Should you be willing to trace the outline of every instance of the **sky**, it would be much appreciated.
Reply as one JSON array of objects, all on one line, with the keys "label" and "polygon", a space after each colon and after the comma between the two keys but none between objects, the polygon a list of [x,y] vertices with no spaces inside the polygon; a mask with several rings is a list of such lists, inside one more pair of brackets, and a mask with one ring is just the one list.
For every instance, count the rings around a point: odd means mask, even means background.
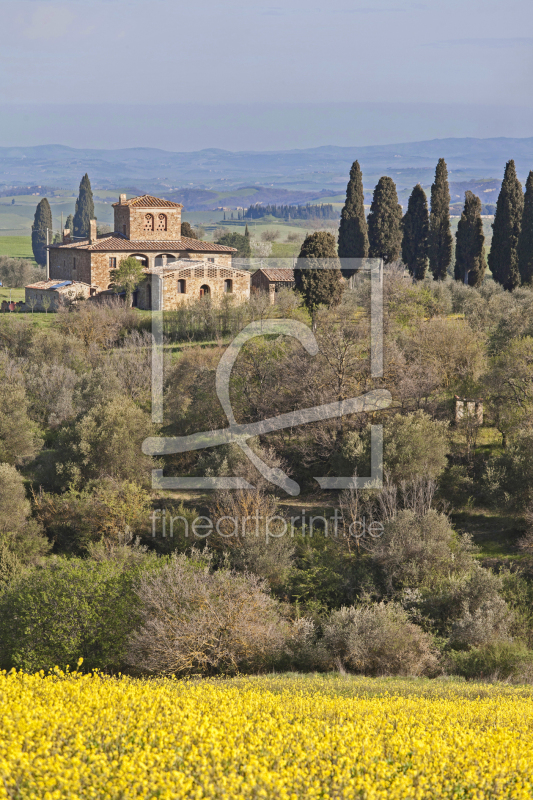
[{"label": "sky", "polygon": [[[285,0],[281,3],[227,0],[143,0],[0,0],[3,37],[0,58],[0,146],[58,143],[84,147],[149,146],[168,148],[172,126],[187,130],[178,149],[189,150],[212,146],[230,149],[268,149],[325,144],[365,144],[406,141],[452,135],[533,136],[533,115],[530,110],[533,78],[533,0],[433,0],[424,3],[407,0]],[[86,109],[74,119],[68,108],[73,103]],[[333,115],[329,126],[322,116],[329,108]]]}]

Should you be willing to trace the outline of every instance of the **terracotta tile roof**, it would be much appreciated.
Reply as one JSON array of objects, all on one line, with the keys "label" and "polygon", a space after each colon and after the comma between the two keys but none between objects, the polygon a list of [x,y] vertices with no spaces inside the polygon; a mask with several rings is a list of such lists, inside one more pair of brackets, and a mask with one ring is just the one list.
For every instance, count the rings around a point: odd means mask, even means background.
[{"label": "terracotta tile roof", "polygon": [[192,252],[221,253],[233,253],[238,251],[234,248],[184,237],[179,240],[155,240],[131,241],[116,233],[98,238],[93,244],[89,244],[89,239],[67,244],[52,245],[50,249],[74,249],[109,252],[135,252],[158,251],[162,253],[187,251]]},{"label": "terracotta tile roof", "polygon": [[136,207],[159,208],[163,207],[170,208],[183,208],[182,204],[158,198],[148,195],[137,196],[121,203],[120,202],[112,204],[114,207],[124,205]]},{"label": "terracotta tile roof", "polygon": [[258,273],[262,272],[269,281],[288,282],[295,283],[294,269],[272,268],[264,268],[257,271]]}]

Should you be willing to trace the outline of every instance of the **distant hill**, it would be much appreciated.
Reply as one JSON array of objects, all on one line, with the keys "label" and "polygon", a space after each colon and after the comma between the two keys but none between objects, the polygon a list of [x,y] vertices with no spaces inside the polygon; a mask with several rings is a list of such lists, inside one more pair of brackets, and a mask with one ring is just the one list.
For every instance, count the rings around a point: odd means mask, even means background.
[{"label": "distant hill", "polygon": [[[134,185],[143,191],[153,191],[165,196],[187,196],[190,204],[207,208],[211,199],[206,195],[197,195],[198,190],[216,193],[219,205],[220,193],[257,187],[275,192],[263,202],[306,202],[326,188],[330,196],[344,191],[350,166],[356,158],[360,161],[364,176],[365,193],[370,193],[380,175],[387,174],[394,178],[400,190],[409,188],[418,182],[427,185],[431,184],[437,159],[443,156],[447,161],[453,184],[490,179],[501,180],[507,160],[515,158],[519,176],[524,180],[529,170],[533,168],[533,137],[520,139],[502,138],[487,139],[457,138],[353,148],[326,146],[311,149],[270,152],[234,152],[212,149],[186,153],[172,152],[149,148],[137,148],[118,150],[79,150],[59,145],[0,148],[0,191],[5,195],[11,187],[42,185],[53,187],[77,187],[81,176],[87,171],[95,188],[114,189]],[[275,191],[311,193],[306,199],[298,200],[289,194],[282,199]],[[253,201],[242,192],[242,205]]]}]

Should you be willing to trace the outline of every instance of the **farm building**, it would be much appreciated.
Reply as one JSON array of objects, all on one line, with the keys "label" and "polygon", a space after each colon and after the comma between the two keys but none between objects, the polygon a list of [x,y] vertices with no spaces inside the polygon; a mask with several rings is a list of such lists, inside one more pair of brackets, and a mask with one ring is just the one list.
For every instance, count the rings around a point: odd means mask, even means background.
[{"label": "farm building", "polygon": [[275,293],[281,288],[295,288],[295,282],[294,269],[274,268],[261,268],[254,273],[251,280],[252,290],[269,292],[271,303],[275,303]]},{"label": "farm building", "polygon": [[70,280],[47,280],[34,283],[25,287],[25,303],[26,309],[31,309],[33,304],[34,310],[41,311],[45,310],[56,311],[59,306],[64,303],[69,303],[78,298],[86,299],[96,295],[97,287],[80,282],[74,282]]},{"label": "farm building", "polygon": [[160,299],[156,301],[156,293],[161,291],[160,286],[162,285],[163,299],[163,308],[172,309],[199,297],[211,297],[214,303],[218,303],[224,295],[233,295],[237,301],[242,301],[250,297],[250,273],[245,270],[237,269],[214,262],[180,259],[162,266],[156,266],[145,270],[146,278],[140,285],[134,297],[134,304],[142,309],[161,308]]},{"label": "farm building", "polygon": [[[96,288],[97,295],[112,288],[111,271],[117,268],[123,259],[132,256],[139,260],[145,268],[147,276],[154,275],[156,271],[182,260],[186,262],[183,270],[194,270],[194,276],[175,278],[185,282],[186,291],[182,292],[177,285],[170,291],[171,275],[177,274],[176,267],[169,270],[163,269],[166,301],[165,307],[172,308],[174,303],[182,303],[181,293],[187,300],[208,293],[215,298],[221,296],[231,286],[239,293],[249,297],[249,274],[241,270],[232,270],[233,248],[181,236],[181,204],[146,195],[127,199],[123,193],[114,205],[114,233],[97,235],[96,220],[91,220],[89,235],[86,240],[72,241],[70,230],[64,230],[63,244],[51,245],[49,249],[50,277],[53,281],[70,281],[77,284],[81,282]],[[151,308],[151,280],[149,276],[136,294],[135,300],[143,303],[143,308]],[[206,275],[199,275],[202,268]],[[244,274],[248,282],[245,288]]]}]

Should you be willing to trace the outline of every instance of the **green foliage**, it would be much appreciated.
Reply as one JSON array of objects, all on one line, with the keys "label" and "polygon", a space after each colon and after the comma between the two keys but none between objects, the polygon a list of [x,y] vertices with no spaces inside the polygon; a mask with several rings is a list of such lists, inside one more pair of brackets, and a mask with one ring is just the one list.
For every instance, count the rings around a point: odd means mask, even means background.
[{"label": "green foliage", "polygon": [[81,180],[79,188],[79,194],[75,208],[75,213],[73,219],[73,231],[71,231],[75,237],[82,238],[86,238],[89,234],[90,220],[95,219],[93,195],[89,178],[87,172]]},{"label": "green foliage", "polygon": [[507,290],[511,290],[520,285],[520,276],[518,258],[518,244],[524,207],[524,197],[521,185],[517,178],[514,160],[510,160],[507,164],[496,207],[495,219],[492,226],[493,234],[488,263],[494,279]]},{"label": "green foliage", "polygon": [[403,589],[424,589],[432,591],[453,573],[465,573],[472,565],[470,543],[468,539],[458,537],[446,516],[432,510],[421,516],[410,510],[402,510],[393,519],[385,523],[385,530],[382,537],[374,541],[371,551],[374,562],[382,569],[387,591],[392,594]]},{"label": "green foliage", "polygon": [[110,276],[113,284],[115,292],[124,291],[126,294],[126,306],[131,306],[133,292],[146,277],[141,262],[133,256],[128,257],[128,258],[121,260],[117,269],[111,270]]},{"label": "green foliage", "polygon": [[189,222],[185,221],[182,221],[181,226],[181,236],[187,238],[197,240],[198,237],[195,231],[191,226]]},{"label": "green foliage", "polygon": [[0,360],[0,463],[4,462],[14,465],[20,465],[32,459],[40,449],[41,441],[37,427],[29,418],[27,397],[24,387],[15,376],[7,374]]},{"label": "green foliage", "polygon": [[451,651],[448,657],[451,671],[468,679],[483,679],[502,680],[513,679],[530,682],[533,671],[533,652],[526,647],[524,643],[519,642],[494,642],[482,647],[475,647],[467,651]]},{"label": "green foliage", "polygon": [[237,250],[236,256],[240,258],[250,258],[252,253],[249,236],[240,234],[236,232],[229,232],[222,235],[216,242],[218,244],[234,248]]},{"label": "green foliage", "polygon": [[418,675],[435,673],[437,666],[436,649],[430,636],[410,621],[406,612],[398,603],[381,603],[372,605],[355,607],[344,607],[337,611],[332,612],[324,627],[324,639],[337,667],[347,667],[356,672],[372,675]]},{"label": "green foliage", "polygon": [[111,557],[100,556],[102,560],[53,558],[41,569],[35,568],[11,583],[0,597],[0,663],[2,667],[22,669],[29,671],[46,670],[75,664],[80,656],[84,659],[84,668],[118,669],[123,665],[128,636],[139,620],[139,603],[134,591],[134,585],[142,569],[156,568],[156,558],[134,549],[122,548]]},{"label": "green foliage", "polygon": [[524,198],[524,207],[520,233],[517,250],[518,256],[518,267],[522,284],[531,284],[533,281],[533,171],[530,170],[526,184],[526,190]]},{"label": "green foliage", "polygon": [[92,544],[103,541],[108,545],[114,544],[147,534],[150,527],[151,498],[147,491],[133,481],[119,481],[105,478],[93,482],[79,491],[71,486],[64,494],[40,493],[34,497],[35,514],[59,552],[80,555],[86,554]]},{"label": "green foliage", "polygon": [[374,191],[373,198],[368,218],[369,256],[373,258],[383,258],[386,264],[398,260],[400,256],[402,243],[402,232],[401,228],[402,210],[398,202],[397,192],[395,184],[391,178],[384,176],[379,181]]},{"label": "green foliage", "polygon": [[429,221],[427,199],[422,187],[419,183],[413,190],[408,202],[408,208],[402,222],[403,235],[402,246],[402,259],[408,268],[409,272],[415,280],[421,280],[425,277],[428,266],[428,245]]},{"label": "green foliage", "polygon": [[[368,256],[369,249],[368,228],[365,213],[362,174],[359,163],[355,160],[350,171],[350,178],[347,186],[346,199],[341,215],[338,239],[338,254],[341,259],[364,258]],[[344,273],[347,278],[352,272]]]},{"label": "green foliage", "polygon": [[435,420],[421,409],[406,415],[397,414],[388,421],[386,428],[384,454],[384,467],[394,483],[413,480],[419,477],[437,479],[447,465],[447,455],[449,451],[448,432],[448,422]]},{"label": "green foliage", "polygon": [[313,315],[321,304],[329,306],[336,305],[340,302],[343,289],[342,280],[335,239],[331,233],[319,231],[307,236],[302,245],[295,271],[296,288],[301,293],[305,306]]},{"label": "green foliage", "polygon": [[458,224],[456,238],[455,279],[471,286],[478,286],[482,283],[486,268],[484,241],[483,224],[481,217],[481,202],[479,198],[468,190],[465,194],[465,206]]},{"label": "green foliage", "polygon": [[431,208],[429,228],[429,266],[435,280],[444,280],[452,260],[453,250],[453,239],[450,228],[450,194],[449,190],[447,166],[444,159],[439,159],[436,169],[435,178],[431,188]]},{"label": "green foliage", "polygon": [[73,235],[74,225],[74,218],[72,214],[68,214],[65,224],[65,229],[69,229],[71,236]]},{"label": "green foliage", "polygon": [[58,436],[58,446],[56,468],[57,476],[65,486],[71,483],[77,484],[81,481],[109,478],[118,481],[135,481],[144,485],[148,483],[153,464],[151,458],[143,455],[141,447],[144,439],[155,433],[148,414],[140,409],[131,399],[124,397],[114,397],[93,407],[77,422],[63,429]]},{"label": "green foliage", "polygon": [[0,256],[0,281],[4,287],[15,288],[22,288],[35,281],[44,279],[45,275],[40,269],[36,269],[32,263],[25,259]]},{"label": "green foliage", "polygon": [[52,212],[47,198],[43,198],[37,206],[32,227],[32,248],[35,260],[40,265],[46,264],[47,256],[47,229],[50,229],[49,238],[49,242],[52,243]]},{"label": "green foliage", "polygon": [[312,219],[337,219],[337,212],[331,204],[282,205],[260,204],[250,205],[244,215],[244,219],[259,219],[269,216],[286,220],[297,219],[307,220]]}]

